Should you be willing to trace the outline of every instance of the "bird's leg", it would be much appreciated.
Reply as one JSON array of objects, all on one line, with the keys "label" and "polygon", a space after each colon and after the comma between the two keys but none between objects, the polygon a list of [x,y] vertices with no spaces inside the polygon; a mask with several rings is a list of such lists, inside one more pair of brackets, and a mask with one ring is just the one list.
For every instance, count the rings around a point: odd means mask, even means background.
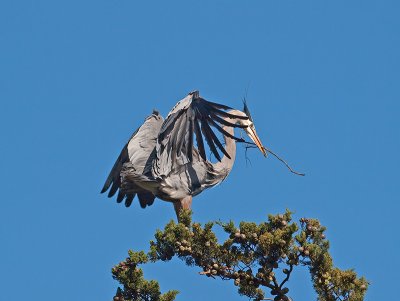
[{"label": "bird's leg", "polygon": [[178,222],[179,220],[179,215],[182,210],[191,210],[192,198],[192,196],[187,196],[179,201],[173,202],[175,211],[177,216]]}]

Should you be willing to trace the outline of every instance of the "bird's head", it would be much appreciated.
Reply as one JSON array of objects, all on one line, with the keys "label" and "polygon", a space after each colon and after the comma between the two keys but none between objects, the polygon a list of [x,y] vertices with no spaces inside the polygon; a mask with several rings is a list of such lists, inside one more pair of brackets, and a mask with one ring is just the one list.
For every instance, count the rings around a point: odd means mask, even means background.
[{"label": "bird's head", "polygon": [[265,157],[267,156],[267,152],[274,156],[280,161],[285,164],[288,169],[293,173],[297,175],[304,176],[305,174],[304,173],[300,173],[292,169],[286,161],[279,157],[279,156],[269,149],[263,146],[256,132],[253,120],[245,100],[244,101],[243,100],[244,104],[243,112],[238,110],[237,109],[236,114],[242,116],[237,119],[237,124],[239,124],[244,130],[248,135],[257,147],[258,147]]},{"label": "bird's head", "polygon": [[255,127],[254,122],[251,115],[245,100],[243,101],[244,105],[243,111],[244,115],[248,118],[244,119],[239,119],[239,124],[242,125],[244,130],[250,138],[260,150],[262,152],[264,156],[267,156],[267,152],[257,134]]}]

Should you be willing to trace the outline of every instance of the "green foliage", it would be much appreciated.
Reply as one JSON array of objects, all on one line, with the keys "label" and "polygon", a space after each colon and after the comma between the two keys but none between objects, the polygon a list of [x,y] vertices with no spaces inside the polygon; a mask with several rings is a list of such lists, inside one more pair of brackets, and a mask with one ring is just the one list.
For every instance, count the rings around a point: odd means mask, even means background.
[{"label": "green foliage", "polygon": [[144,279],[142,269],[136,267],[139,264],[143,264],[148,262],[148,257],[143,251],[139,252],[134,252],[130,250],[129,252],[129,256],[126,260],[121,262],[112,269],[113,278],[119,281],[123,286],[123,288],[118,288],[117,292],[114,298],[114,301],[126,301],[130,300],[141,301],[170,301],[174,300],[179,291],[170,291],[164,294],[161,294],[159,285],[157,281],[148,281]]},{"label": "green foliage", "polygon": [[[163,231],[158,230],[155,235],[155,240],[150,242],[150,249],[149,253],[129,251],[129,257],[112,269],[113,277],[123,285],[114,297],[115,301],[173,301],[178,292],[173,290],[165,294],[160,293],[159,284],[155,281],[148,281],[143,278],[143,271],[136,266],[151,261],[169,261],[175,256],[184,261],[187,265],[201,267],[200,274],[214,279],[231,280],[238,289],[238,293],[255,300],[265,300],[267,291],[271,295],[274,301],[290,301],[289,290],[286,286],[295,267],[300,266],[305,266],[309,268],[314,287],[320,301],[334,301],[339,300],[362,301],[369,283],[363,278],[358,278],[356,273],[352,270],[343,271],[333,266],[333,262],[329,252],[329,244],[324,233],[326,228],[320,225],[319,220],[302,218],[299,224],[292,222],[292,213],[288,210],[283,214],[269,215],[267,221],[259,224],[248,222],[241,222],[238,227],[232,221],[227,223],[217,222],[209,222],[203,226],[192,222],[190,212],[181,212],[179,224],[172,221],[167,224]],[[216,226],[222,227],[228,237],[224,242],[220,243],[212,229]]]},{"label": "green foliage", "polygon": [[323,301],[345,300],[354,301],[362,301],[368,287],[368,281],[363,277],[358,279],[356,273],[352,270],[341,270],[333,266],[333,261],[328,251],[329,247],[329,243],[325,238],[324,232],[326,228],[321,226],[318,220],[302,218],[300,221],[302,229],[301,233],[295,237],[299,246],[299,250],[307,255],[308,260],[303,260],[303,264],[309,266],[310,271],[314,287],[318,295],[318,300]]}]

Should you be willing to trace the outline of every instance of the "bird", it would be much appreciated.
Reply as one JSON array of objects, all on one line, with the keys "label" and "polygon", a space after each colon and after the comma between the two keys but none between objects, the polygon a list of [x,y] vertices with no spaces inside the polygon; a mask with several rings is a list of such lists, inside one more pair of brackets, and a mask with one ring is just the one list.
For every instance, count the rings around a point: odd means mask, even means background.
[{"label": "bird", "polygon": [[[125,206],[130,207],[136,195],[142,208],[152,205],[156,198],[173,203],[178,220],[182,210],[191,210],[192,198],[203,191],[220,183],[228,176],[234,164],[236,153],[236,142],[247,142],[242,138],[234,136],[234,128],[243,129],[265,157],[267,152],[256,132],[254,123],[245,100],[243,111],[237,110],[225,105],[209,101],[201,97],[198,91],[193,91],[175,105],[164,120],[156,109],[133,134],[120,153],[103,186],[101,193],[108,192],[108,198],[114,197],[118,190],[117,199],[118,204],[125,200]],[[211,152],[215,156],[216,162],[214,163],[207,159],[204,139]],[[217,133],[222,134],[225,147],[218,137]]]}]

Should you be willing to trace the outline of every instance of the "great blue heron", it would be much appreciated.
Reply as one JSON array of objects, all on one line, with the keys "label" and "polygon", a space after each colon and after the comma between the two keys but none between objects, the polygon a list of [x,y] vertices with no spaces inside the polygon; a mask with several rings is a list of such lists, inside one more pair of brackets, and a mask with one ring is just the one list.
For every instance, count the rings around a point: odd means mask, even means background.
[{"label": "great blue heron", "polygon": [[[191,209],[192,197],[200,193],[205,189],[215,186],[224,180],[230,172],[234,163],[236,152],[236,141],[245,142],[242,138],[234,136],[234,127],[243,129],[265,157],[266,152],[256,132],[254,124],[245,102],[243,111],[236,110],[224,105],[210,102],[200,97],[198,91],[194,91],[175,105],[164,120],[156,110],[147,118],[142,126],[138,128],[124,147],[114,165],[101,191],[103,193],[110,189],[107,197],[113,197],[118,190],[117,203],[124,201],[128,208],[137,194],[142,209],[153,204],[155,197],[173,203],[177,216],[182,209]],[[207,160],[203,139],[203,135],[211,151],[219,162],[213,163]],[[211,128],[221,132],[225,141],[225,148]],[[196,138],[197,149],[194,143],[194,134]],[[224,154],[222,159],[219,152]]]}]

